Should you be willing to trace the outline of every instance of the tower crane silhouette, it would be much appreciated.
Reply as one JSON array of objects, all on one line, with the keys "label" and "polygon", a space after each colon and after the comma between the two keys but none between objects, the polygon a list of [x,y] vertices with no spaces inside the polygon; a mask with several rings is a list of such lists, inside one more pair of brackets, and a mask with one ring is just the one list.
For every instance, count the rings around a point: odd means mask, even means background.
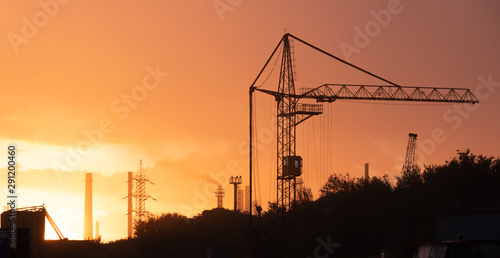
[{"label": "tower crane silhouette", "polygon": [[[257,91],[274,96],[277,104],[277,166],[276,170],[277,186],[277,204],[281,211],[280,216],[284,225],[286,216],[295,202],[296,194],[296,180],[302,173],[302,158],[296,154],[296,126],[312,116],[323,114],[323,104],[314,104],[298,103],[303,99],[313,99],[319,103],[324,102],[332,103],[338,100],[391,101],[434,102],[467,103],[475,104],[479,102],[469,89],[463,88],[450,88],[403,86],[399,85],[333,55],[289,33],[285,33],[250,87],[249,91],[250,119],[250,149],[249,153],[250,203],[252,203],[253,142],[253,94]],[[294,67],[291,43],[291,38],[323,54],[385,83],[385,85],[339,84],[326,84],[309,88],[295,89]],[[282,47],[281,63],[278,87],[277,91],[258,88],[256,83],[280,47]],[[250,227],[252,227],[252,205],[250,205]]]}]

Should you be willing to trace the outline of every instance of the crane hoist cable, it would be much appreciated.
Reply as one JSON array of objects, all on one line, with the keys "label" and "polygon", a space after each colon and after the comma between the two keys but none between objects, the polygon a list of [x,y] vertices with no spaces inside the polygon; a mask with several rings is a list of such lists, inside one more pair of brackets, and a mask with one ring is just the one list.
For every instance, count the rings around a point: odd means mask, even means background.
[{"label": "crane hoist cable", "polygon": [[[259,159],[259,155],[257,151],[255,157],[254,175],[253,180],[255,182],[256,190],[258,190],[254,192],[254,197],[255,197],[254,201],[259,207],[261,203],[261,197],[260,176],[260,171],[259,166],[260,168]],[[253,117],[255,128],[254,126],[253,132],[254,138],[253,136],[254,142],[254,144],[255,148],[259,148],[257,147],[258,139],[258,135],[256,132],[256,128],[258,128],[256,118],[256,116]],[[255,95],[253,95],[254,100],[253,100],[255,104],[254,103],[253,109],[254,107],[254,113],[255,115],[257,109],[256,106]]]}]

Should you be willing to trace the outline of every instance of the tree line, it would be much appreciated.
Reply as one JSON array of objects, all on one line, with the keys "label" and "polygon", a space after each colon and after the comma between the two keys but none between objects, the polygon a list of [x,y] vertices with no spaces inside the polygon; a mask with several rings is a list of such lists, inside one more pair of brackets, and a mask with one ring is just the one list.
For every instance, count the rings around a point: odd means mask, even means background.
[{"label": "tree line", "polygon": [[377,256],[383,249],[394,257],[411,257],[414,248],[420,243],[435,240],[435,221],[441,207],[447,207],[465,204],[478,206],[496,204],[500,198],[500,159],[472,154],[469,150],[457,151],[457,156],[441,165],[424,166],[422,170],[418,168],[400,173],[392,183],[388,176],[375,176],[368,178],[356,178],[349,174],[333,173],[321,189],[319,198],[314,200],[310,189],[302,188],[297,194],[297,201],[284,221],[280,215],[282,210],[278,204],[269,202],[269,208],[253,220],[252,231],[249,226],[249,215],[234,211],[223,209],[206,210],[191,218],[175,213],[165,213],[135,224],[135,238],[108,243],[99,251],[105,257],[204,257],[210,248],[220,256],[237,257],[362,257]]}]

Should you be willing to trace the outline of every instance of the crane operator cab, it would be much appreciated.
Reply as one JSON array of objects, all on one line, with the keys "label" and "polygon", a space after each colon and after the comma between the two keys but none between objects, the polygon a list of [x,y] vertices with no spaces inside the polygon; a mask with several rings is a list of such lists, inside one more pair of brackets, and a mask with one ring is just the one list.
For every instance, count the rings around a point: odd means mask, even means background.
[{"label": "crane operator cab", "polygon": [[300,176],[302,173],[302,160],[301,156],[285,156],[283,160],[283,175],[286,176]]}]

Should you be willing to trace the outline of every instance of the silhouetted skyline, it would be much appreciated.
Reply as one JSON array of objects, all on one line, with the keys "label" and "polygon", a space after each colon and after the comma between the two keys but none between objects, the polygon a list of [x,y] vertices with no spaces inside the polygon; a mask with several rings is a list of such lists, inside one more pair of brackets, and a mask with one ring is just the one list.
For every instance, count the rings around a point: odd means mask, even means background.
[{"label": "silhouetted skyline", "polygon": [[[397,175],[403,164],[409,132],[418,133],[417,165],[441,164],[455,155],[457,149],[469,148],[475,153],[500,156],[499,120],[500,98],[500,35],[498,31],[500,3],[489,1],[480,3],[468,2],[368,1],[319,3],[280,1],[228,1],[135,3],[88,1],[46,1],[31,3],[9,2],[0,3],[3,21],[0,25],[0,34],[5,38],[0,43],[2,96],[0,120],[4,126],[0,133],[0,143],[15,143],[19,150],[19,204],[30,206],[45,204],[61,231],[71,240],[83,237],[85,173],[93,173],[93,219],[100,222],[100,231],[105,241],[127,237],[127,172],[136,170],[138,161],[143,159],[149,179],[156,183],[147,190],[158,201],[146,203],[151,213],[174,212],[192,216],[218,205],[214,193],[220,181],[226,192],[224,208],[233,209],[230,176],[242,176],[242,186],[248,185],[248,88],[282,36],[285,30],[338,56],[401,85],[470,88],[481,102],[475,106],[432,104],[356,103],[341,101],[326,105],[323,115],[306,122],[297,129],[297,151],[303,158],[304,186],[310,187],[315,198],[331,173],[347,173],[359,177],[364,176],[364,163],[370,163],[370,176]],[[259,189],[254,189],[255,197],[266,211],[268,202],[276,199],[275,128],[275,103],[273,97],[258,95],[256,99],[257,116],[258,180]],[[369,78],[295,44],[294,52],[297,87],[316,87],[324,83],[374,83]],[[276,91],[278,64],[273,73],[267,69],[259,86]],[[0,182],[1,189],[6,193],[5,182]],[[51,238],[58,238],[54,232],[47,232]],[[224,3],[226,8],[221,8],[213,3]]]}]

